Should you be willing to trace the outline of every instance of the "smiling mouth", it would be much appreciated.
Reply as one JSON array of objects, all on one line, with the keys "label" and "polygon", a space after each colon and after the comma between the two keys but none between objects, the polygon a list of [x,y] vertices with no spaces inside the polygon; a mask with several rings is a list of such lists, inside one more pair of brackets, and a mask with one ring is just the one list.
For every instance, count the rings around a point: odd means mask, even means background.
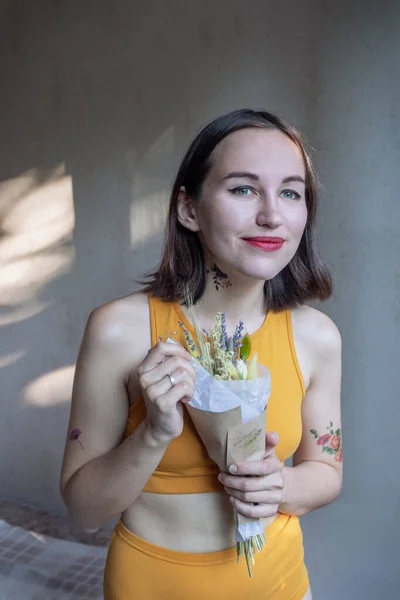
[{"label": "smiling mouth", "polygon": [[285,241],[283,238],[275,237],[256,237],[252,238],[242,238],[244,242],[245,242],[254,247],[267,252],[271,252],[279,250],[283,245]]}]

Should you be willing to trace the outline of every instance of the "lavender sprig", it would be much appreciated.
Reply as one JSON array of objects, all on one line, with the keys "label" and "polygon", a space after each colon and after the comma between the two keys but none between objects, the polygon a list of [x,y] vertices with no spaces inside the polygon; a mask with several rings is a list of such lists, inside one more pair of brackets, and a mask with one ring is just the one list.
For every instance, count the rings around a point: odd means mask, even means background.
[{"label": "lavender sprig", "polygon": [[228,350],[228,338],[226,324],[226,314],[222,312],[221,317],[221,349],[226,350]]},{"label": "lavender sprig", "polygon": [[241,342],[244,325],[243,319],[241,319],[238,325],[235,330],[235,332],[233,338],[233,348],[235,355],[235,357],[237,353],[241,346]]},{"label": "lavender sprig", "polygon": [[178,321],[179,326],[180,326],[184,333],[187,346],[188,346],[193,353],[197,351],[197,347],[194,341],[189,332],[185,326],[181,321]]}]

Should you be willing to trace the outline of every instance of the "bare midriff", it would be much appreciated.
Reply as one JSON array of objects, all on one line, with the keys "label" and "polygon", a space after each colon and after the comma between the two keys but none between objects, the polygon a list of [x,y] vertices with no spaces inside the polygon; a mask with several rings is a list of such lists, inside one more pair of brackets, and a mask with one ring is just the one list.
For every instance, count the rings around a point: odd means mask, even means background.
[{"label": "bare midriff", "polygon": [[[176,551],[197,553],[213,552],[236,546],[233,508],[226,492],[214,492],[191,494],[159,494],[143,492],[132,505],[122,514],[122,521],[126,527],[136,535],[156,545]],[[275,516],[267,519],[261,519],[265,530],[276,518]]]}]

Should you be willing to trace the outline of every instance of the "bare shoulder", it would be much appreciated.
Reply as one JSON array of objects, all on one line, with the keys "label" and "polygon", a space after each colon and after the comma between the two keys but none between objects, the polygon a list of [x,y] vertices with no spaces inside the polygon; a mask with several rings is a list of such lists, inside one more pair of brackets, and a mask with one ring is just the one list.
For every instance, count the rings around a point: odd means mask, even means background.
[{"label": "bare shoulder", "polygon": [[133,365],[141,362],[151,346],[151,340],[148,298],[147,294],[137,293],[107,303],[96,308],[90,314],[85,331],[82,350],[85,351],[85,347],[91,348],[96,347],[97,352],[102,352],[104,357],[108,356],[111,361],[119,364],[121,371],[128,375]]},{"label": "bare shoulder", "polygon": [[142,334],[146,331],[149,337],[150,325],[148,299],[147,295],[141,293],[137,293],[114,300],[98,307],[93,310],[89,316],[87,328],[90,334],[94,336],[100,342],[111,345],[122,343],[129,338],[132,343],[133,338],[131,337],[132,333],[136,339],[142,339]]},{"label": "bare shoulder", "polygon": [[291,310],[292,315],[293,333],[297,356],[307,390],[315,375],[321,372],[326,368],[335,364],[340,364],[341,356],[341,335],[336,325],[331,318],[321,311],[306,305],[295,308]]},{"label": "bare shoulder", "polygon": [[303,305],[292,310],[292,321],[296,337],[303,343],[319,352],[334,352],[341,349],[341,335],[336,325],[330,317],[323,312],[307,305]]}]

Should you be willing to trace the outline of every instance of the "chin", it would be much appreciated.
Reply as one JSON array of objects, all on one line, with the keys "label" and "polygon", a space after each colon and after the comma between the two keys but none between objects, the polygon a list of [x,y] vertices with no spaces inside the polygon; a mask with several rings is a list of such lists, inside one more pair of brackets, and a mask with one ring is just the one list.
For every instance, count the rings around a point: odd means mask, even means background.
[{"label": "chin", "polygon": [[232,265],[232,269],[244,276],[254,280],[264,281],[273,279],[277,275],[287,266],[290,261],[291,257],[285,257],[285,259],[271,256],[266,260],[252,260],[248,258],[243,258]]},{"label": "chin", "polygon": [[277,275],[279,274],[286,265],[283,265],[280,269],[280,267],[266,269],[265,268],[249,268],[248,266],[242,269],[238,269],[236,266],[236,270],[242,275],[254,280],[265,281],[273,279]]}]

